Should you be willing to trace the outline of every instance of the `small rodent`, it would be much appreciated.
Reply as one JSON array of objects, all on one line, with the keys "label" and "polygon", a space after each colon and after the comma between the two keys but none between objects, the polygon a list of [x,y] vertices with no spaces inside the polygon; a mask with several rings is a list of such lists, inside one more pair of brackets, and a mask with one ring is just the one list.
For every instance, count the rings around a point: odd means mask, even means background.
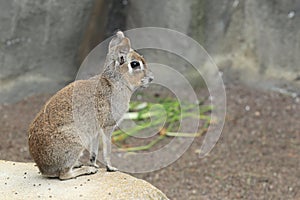
[{"label": "small rodent", "polygon": [[[57,177],[62,180],[74,178],[81,175],[96,173],[98,167],[96,163],[98,151],[99,141],[102,136],[103,146],[103,155],[107,171],[116,171],[117,169],[112,166],[110,161],[111,145],[111,135],[117,124],[121,121],[122,117],[128,109],[130,99],[134,91],[139,87],[147,86],[153,79],[152,73],[145,62],[144,58],[131,48],[130,39],[124,36],[123,32],[118,31],[110,42],[103,73],[95,76],[87,80],[78,80],[68,85],[59,91],[45,104],[31,124],[28,133],[28,141],[30,153],[42,174],[47,177]],[[78,159],[82,156],[84,149],[89,152],[90,163],[80,164]]]}]

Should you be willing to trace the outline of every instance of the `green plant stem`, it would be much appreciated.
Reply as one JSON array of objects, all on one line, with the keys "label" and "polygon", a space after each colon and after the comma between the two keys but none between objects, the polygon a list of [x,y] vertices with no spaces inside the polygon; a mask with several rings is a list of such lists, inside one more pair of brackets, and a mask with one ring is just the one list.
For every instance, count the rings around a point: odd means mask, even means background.
[{"label": "green plant stem", "polygon": [[184,133],[172,132],[168,132],[164,133],[167,135],[165,136],[174,137],[197,137],[202,136],[205,131],[206,130],[203,130],[197,133]]},{"label": "green plant stem", "polygon": [[149,143],[149,144],[141,146],[134,147],[122,148],[119,150],[126,151],[138,151],[147,150],[154,146],[157,143],[161,140],[165,138],[165,136],[164,135],[160,135],[159,137]]},{"label": "green plant stem", "polygon": [[157,120],[153,122],[146,126],[138,126],[134,127],[127,132],[125,134],[122,130],[118,130],[114,132],[113,133],[113,141],[116,142],[122,141],[126,139],[130,136],[132,136],[136,134],[137,134],[138,131],[142,130],[151,126],[158,125],[162,123],[161,119]]}]

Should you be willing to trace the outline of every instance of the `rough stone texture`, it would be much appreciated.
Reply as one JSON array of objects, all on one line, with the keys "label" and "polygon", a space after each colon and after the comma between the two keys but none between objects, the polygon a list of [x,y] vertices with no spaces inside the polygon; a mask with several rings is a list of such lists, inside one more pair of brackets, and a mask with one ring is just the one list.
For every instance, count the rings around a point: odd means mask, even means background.
[{"label": "rough stone texture", "polygon": [[8,1],[0,0],[0,22],[1,26],[0,39],[0,102],[7,102],[16,101],[24,97],[37,93],[47,93],[56,91],[67,83],[74,79],[78,66],[75,65],[75,58],[94,0],[85,0],[81,1],[71,0],[64,0],[60,1],[54,0],[21,0]]},{"label": "rough stone texture", "polygon": [[262,74],[272,77],[280,77],[293,81],[300,75],[300,66],[299,68],[300,58],[300,1],[279,1],[281,0],[256,1],[246,0],[245,7],[246,24],[251,27],[249,31],[245,29],[247,32],[248,42],[253,44],[255,48],[255,56],[258,62],[258,71]]},{"label": "rough stone texture", "polygon": [[299,80],[300,72],[299,64],[300,44],[300,1],[292,0],[288,1],[272,0],[263,1],[253,0],[203,0],[171,1],[161,1],[131,0],[129,6],[127,24],[128,28],[148,26],[156,26],[174,29],[181,32],[188,34],[201,43],[214,59],[221,69],[232,79],[238,79],[245,82],[253,84],[266,84],[260,80],[266,80],[270,78],[276,80],[283,80],[296,84],[295,79]]},{"label": "rough stone texture", "polygon": [[165,1],[158,0],[154,0],[150,1],[146,0],[133,0],[129,1],[129,5],[127,19],[127,28],[129,29],[139,27],[163,27],[173,29],[185,33],[189,32],[188,31],[191,18],[191,6],[192,0],[185,1],[177,0],[163,0]]},{"label": "rough stone texture", "polygon": [[[205,3],[205,41],[204,46],[211,54],[221,69],[227,71],[233,79],[237,79],[255,86],[271,87],[282,85],[281,81],[291,84],[300,88],[300,84],[295,81],[300,73],[299,63],[300,45],[300,1],[281,1],[277,0],[259,1],[247,0],[243,1],[239,0],[224,0],[222,1],[212,0]],[[238,71],[235,77],[231,75]]]},{"label": "rough stone texture", "polygon": [[38,174],[38,169],[34,165],[34,163],[21,163],[5,161],[0,161],[0,193],[1,199],[44,199],[48,198],[55,199],[90,199],[113,200],[166,200],[168,199],[163,193],[153,186],[145,181],[120,172],[106,172],[103,168],[97,173],[93,175],[77,177],[78,178],[65,181],[61,181],[57,179],[51,179],[45,178]]},{"label": "rough stone texture", "polygon": [[[80,63],[91,49],[117,29],[128,29],[149,26],[170,28],[189,35],[201,43],[213,58],[229,80],[240,80],[247,83],[272,87],[278,79],[300,87],[300,70],[299,66],[300,58],[300,1],[294,0],[285,1],[279,0],[267,0],[263,1],[255,0],[188,0],[184,1],[176,0],[129,0],[113,0],[105,3],[101,0],[85,0],[81,1],[71,0],[21,0],[7,1],[1,0],[0,5],[0,102],[9,102],[16,101],[32,94],[54,92],[63,86],[74,78]],[[267,83],[268,79],[277,80]]]}]

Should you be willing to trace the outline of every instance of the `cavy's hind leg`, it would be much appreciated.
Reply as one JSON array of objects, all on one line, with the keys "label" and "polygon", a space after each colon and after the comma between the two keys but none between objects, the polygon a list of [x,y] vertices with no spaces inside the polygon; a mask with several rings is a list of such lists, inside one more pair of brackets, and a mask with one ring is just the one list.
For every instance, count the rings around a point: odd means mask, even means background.
[{"label": "cavy's hind leg", "polygon": [[83,166],[84,164],[80,161],[78,160],[73,167],[74,168],[79,168]]},{"label": "cavy's hind leg", "polygon": [[[81,167],[77,166],[79,162],[79,158],[81,157],[84,150],[85,149],[80,149],[82,150],[72,152],[66,163],[66,164],[60,172],[59,175],[59,179],[64,180],[65,180],[77,177],[78,176],[92,174],[96,173],[98,171],[95,167],[89,166],[83,166]],[[75,156],[73,157],[72,155],[78,155],[77,158]]]}]

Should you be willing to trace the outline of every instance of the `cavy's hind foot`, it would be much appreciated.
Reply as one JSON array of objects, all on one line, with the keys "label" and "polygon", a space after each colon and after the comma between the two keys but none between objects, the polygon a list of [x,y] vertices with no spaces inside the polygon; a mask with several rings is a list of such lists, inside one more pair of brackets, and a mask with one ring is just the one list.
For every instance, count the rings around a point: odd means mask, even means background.
[{"label": "cavy's hind foot", "polygon": [[91,166],[97,168],[97,169],[101,167],[97,164],[95,163],[91,163],[87,166]]},{"label": "cavy's hind foot", "polygon": [[97,173],[98,170],[94,167],[88,166],[84,166],[80,168],[71,169],[65,172],[61,172],[59,178],[59,179],[64,180],[75,178],[82,175],[86,175],[93,174]]}]

